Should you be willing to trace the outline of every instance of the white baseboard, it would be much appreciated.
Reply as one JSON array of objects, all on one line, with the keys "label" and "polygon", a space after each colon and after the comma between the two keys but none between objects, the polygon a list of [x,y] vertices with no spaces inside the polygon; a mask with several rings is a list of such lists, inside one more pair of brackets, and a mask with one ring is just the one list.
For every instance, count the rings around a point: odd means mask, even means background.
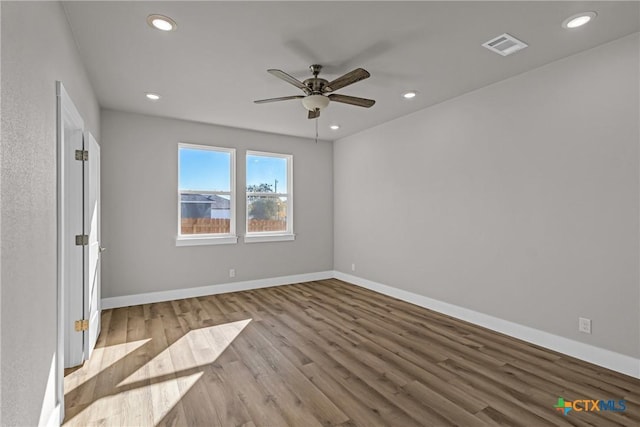
[{"label": "white baseboard", "polygon": [[106,309],[166,301],[210,295],[233,292],[263,288],[332,278],[335,276],[333,271],[320,272],[286,276],[246,281],[236,282],[199,287],[172,290],[104,298],[101,301],[101,309]]},{"label": "white baseboard", "polygon": [[458,306],[433,299],[417,294],[337,271],[334,271],[334,277],[344,281],[444,314],[514,337],[533,344],[559,352],[636,378],[640,378],[640,359],[618,353],[532,328]]}]

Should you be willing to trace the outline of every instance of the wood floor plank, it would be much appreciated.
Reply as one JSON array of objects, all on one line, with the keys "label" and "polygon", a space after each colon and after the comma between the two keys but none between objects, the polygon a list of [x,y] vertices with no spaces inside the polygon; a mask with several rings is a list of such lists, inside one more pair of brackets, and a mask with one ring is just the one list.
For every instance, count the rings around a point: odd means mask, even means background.
[{"label": "wood floor plank", "polygon": [[243,403],[251,417],[252,421],[257,426],[274,427],[287,426],[288,424],[281,411],[276,404],[272,395],[268,392],[263,390],[249,370],[240,360],[223,365],[221,374],[226,382],[230,385]]},{"label": "wood floor plank", "polygon": [[426,385],[414,380],[402,387],[407,393],[417,401],[425,403],[437,413],[456,425],[471,426],[486,426],[486,423],[469,412],[460,408],[460,406],[456,404],[432,390]]},{"label": "wood floor plank", "polygon": [[[380,426],[588,426],[607,427],[640,425],[640,380],[639,380],[446,316],[334,279],[106,310],[102,314],[102,331],[92,358],[79,368],[65,371],[65,426],[244,426],[248,427],[309,426],[375,427]],[[626,411],[570,411],[566,416],[554,409],[558,396],[570,400],[586,399],[625,400]]]},{"label": "wood floor plank", "polygon": [[358,360],[348,355],[343,350],[336,350],[329,353],[330,357],[337,361],[365,383],[382,395],[382,396],[391,401],[408,415],[418,422],[424,422],[430,425],[443,425],[441,426],[453,425],[440,415],[432,412],[426,405],[422,405],[414,400],[399,387],[393,383],[382,374],[370,368],[360,364]]},{"label": "wood floor plank", "polygon": [[344,413],[348,415],[351,420],[345,421],[345,423],[354,420],[358,420],[361,425],[372,426],[381,426],[385,425],[378,411],[373,408],[368,407],[354,396],[349,390],[329,376],[324,373],[315,363],[309,363],[302,368],[310,381],[327,396],[331,396]]}]

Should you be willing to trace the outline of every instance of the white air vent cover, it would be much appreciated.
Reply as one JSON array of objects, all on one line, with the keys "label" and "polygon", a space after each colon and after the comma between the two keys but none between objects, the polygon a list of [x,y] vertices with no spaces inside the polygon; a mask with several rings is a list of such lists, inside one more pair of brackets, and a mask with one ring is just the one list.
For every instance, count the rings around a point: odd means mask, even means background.
[{"label": "white air vent cover", "polygon": [[529,46],[525,43],[506,33],[503,34],[488,41],[481,45],[488,49],[503,56],[506,56],[528,47]]}]

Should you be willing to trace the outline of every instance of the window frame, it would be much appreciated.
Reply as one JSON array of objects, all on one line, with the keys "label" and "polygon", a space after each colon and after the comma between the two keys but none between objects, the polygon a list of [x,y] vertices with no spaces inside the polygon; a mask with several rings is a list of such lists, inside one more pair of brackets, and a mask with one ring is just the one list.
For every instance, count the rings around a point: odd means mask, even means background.
[{"label": "window frame", "polygon": [[[178,143],[177,158],[178,169],[177,182],[177,202],[178,214],[177,227],[176,246],[216,245],[219,244],[236,244],[238,239],[236,232],[236,201],[237,197],[236,180],[236,149],[206,145],[189,143]],[[199,150],[226,153],[230,155],[230,191],[188,190],[181,191],[180,186],[180,148],[194,149]],[[190,194],[225,195],[230,197],[230,228],[229,233],[183,234],[181,230],[182,216],[182,205],[181,194]]]},{"label": "window frame", "polygon": [[[245,154],[245,207],[245,234],[244,239],[245,243],[251,243],[295,240],[293,221],[294,216],[293,207],[293,155],[289,154],[277,153],[251,150],[247,150]],[[286,175],[287,181],[287,186],[286,193],[279,192],[275,193],[269,192],[265,193],[261,192],[251,192],[246,191],[247,173],[248,175],[248,160],[249,156],[271,157],[285,159],[287,167]],[[248,199],[249,195],[256,196],[274,196],[279,197],[283,196],[287,198],[287,217],[286,230],[282,231],[249,232],[249,204]]]}]

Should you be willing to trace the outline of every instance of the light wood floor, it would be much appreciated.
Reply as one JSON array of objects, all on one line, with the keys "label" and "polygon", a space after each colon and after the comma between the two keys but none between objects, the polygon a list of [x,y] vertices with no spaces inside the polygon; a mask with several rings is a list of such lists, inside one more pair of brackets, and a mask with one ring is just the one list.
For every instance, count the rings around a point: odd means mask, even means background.
[{"label": "light wood floor", "polygon": [[[336,280],[314,282],[103,311],[101,335],[93,357],[83,367],[67,374],[65,381],[66,425],[175,426],[401,426],[496,425],[519,426],[640,426],[640,380],[619,374]],[[553,409],[559,396],[569,400],[587,399],[626,400],[626,412],[571,412],[565,416]]]}]

